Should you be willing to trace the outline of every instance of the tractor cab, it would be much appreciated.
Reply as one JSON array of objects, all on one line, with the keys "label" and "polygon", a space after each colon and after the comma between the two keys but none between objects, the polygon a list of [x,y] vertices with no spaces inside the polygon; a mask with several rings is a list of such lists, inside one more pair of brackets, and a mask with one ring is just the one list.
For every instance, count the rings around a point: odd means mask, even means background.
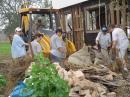
[{"label": "tractor cab", "polygon": [[32,8],[23,8],[19,10],[20,18],[21,18],[20,21],[20,25],[24,33],[23,39],[26,41],[28,41],[28,39],[32,40],[33,36],[37,33],[39,33],[39,32],[49,36],[52,36],[54,33],[54,31],[58,25],[57,21],[56,20],[58,10],[56,9],[48,9]]}]

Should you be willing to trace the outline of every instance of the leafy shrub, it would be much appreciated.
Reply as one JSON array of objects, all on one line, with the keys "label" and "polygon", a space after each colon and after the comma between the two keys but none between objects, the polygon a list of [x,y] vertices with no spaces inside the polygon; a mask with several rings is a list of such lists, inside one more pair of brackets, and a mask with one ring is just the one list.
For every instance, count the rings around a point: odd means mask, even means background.
[{"label": "leafy shrub", "polygon": [[51,64],[50,61],[45,59],[42,55],[41,53],[40,55],[38,55],[36,59],[38,59],[37,62],[36,62],[32,65],[32,69],[31,73],[30,78],[26,80],[26,84],[27,84],[29,88],[33,89],[34,92],[32,96],[30,97],[70,97],[68,96],[69,94],[69,87],[67,82],[60,78],[60,76],[59,76],[57,71],[55,65]]}]

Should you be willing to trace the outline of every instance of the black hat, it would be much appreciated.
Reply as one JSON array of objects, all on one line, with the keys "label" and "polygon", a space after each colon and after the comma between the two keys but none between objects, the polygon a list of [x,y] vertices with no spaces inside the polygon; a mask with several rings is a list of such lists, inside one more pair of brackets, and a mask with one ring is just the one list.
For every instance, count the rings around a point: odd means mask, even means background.
[{"label": "black hat", "polygon": [[105,26],[104,25],[101,29],[103,33],[104,31],[104,33],[108,31],[107,27]]}]

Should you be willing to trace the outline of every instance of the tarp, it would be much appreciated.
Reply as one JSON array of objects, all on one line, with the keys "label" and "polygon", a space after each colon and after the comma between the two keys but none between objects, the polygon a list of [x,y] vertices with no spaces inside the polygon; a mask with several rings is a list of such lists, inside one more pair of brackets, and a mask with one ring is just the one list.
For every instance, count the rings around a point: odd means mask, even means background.
[{"label": "tarp", "polygon": [[24,27],[26,33],[29,29],[29,17],[27,16],[22,16],[22,27],[24,24],[25,29]]}]

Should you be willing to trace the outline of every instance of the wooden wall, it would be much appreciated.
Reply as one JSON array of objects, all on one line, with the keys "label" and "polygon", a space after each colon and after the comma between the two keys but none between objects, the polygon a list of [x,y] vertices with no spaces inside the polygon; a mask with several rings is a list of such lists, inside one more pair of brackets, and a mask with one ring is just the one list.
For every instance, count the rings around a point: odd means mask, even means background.
[{"label": "wooden wall", "polygon": [[[62,29],[66,32],[67,32],[67,36],[69,40],[73,41],[75,45],[77,50],[80,50],[78,49],[82,48],[84,41],[84,36],[83,38],[84,34],[83,19],[83,13],[80,6],[78,5],[75,6],[63,9],[60,10],[60,22]],[[66,17],[65,19],[66,14],[71,14],[72,16],[72,30],[68,32],[66,31]]]},{"label": "wooden wall", "polygon": [[72,19],[73,23],[73,32],[74,32],[73,36],[74,42],[76,46],[77,49],[80,49],[83,45],[84,41],[83,43],[84,39],[84,36],[83,38],[84,34],[83,21],[83,13],[80,7],[81,6],[76,6],[72,8],[72,13],[73,21]]},{"label": "wooden wall", "polygon": [[[87,37],[86,35],[87,35],[86,33],[90,34],[90,36],[88,36],[88,40],[89,38],[89,37],[94,35],[95,38],[95,34],[92,34],[91,36],[91,32],[95,32],[95,33],[99,32],[100,29],[97,30],[87,31],[86,24],[87,26],[86,18],[86,14],[84,9],[88,8],[89,6],[92,10],[94,8],[92,7],[98,6],[99,0],[92,0],[90,1],[89,1],[79,4],[71,6],[66,8],[60,9],[59,13],[60,19],[60,24],[62,28],[63,28],[65,32],[66,30],[66,14],[68,14],[68,13],[72,15],[72,31],[68,32],[67,33],[68,39],[69,39],[74,42],[75,45],[77,49],[83,48],[82,47]],[[105,19],[106,25],[113,24],[117,25],[118,26],[122,26],[124,28],[129,25],[129,23],[128,25],[130,19],[128,11],[128,0],[101,0],[101,3],[105,4]],[[94,38],[92,40],[94,43]]]},{"label": "wooden wall", "polygon": [[109,20],[111,24],[114,24],[118,26],[122,26],[122,28],[126,28],[124,27],[128,26],[128,19],[129,21],[128,12],[128,0],[111,0],[111,2],[109,4],[109,8],[110,12],[109,10],[110,14],[109,12],[110,16],[110,20]]}]

